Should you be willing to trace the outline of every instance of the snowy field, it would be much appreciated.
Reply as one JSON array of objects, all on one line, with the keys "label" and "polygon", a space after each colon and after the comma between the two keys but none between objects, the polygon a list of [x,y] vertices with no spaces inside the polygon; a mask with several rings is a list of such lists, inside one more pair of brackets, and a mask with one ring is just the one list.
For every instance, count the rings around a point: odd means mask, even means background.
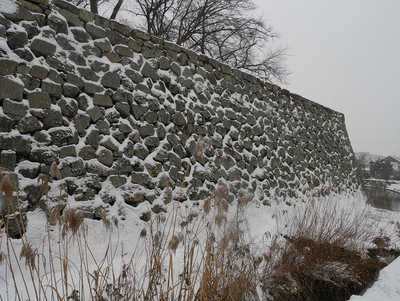
[{"label": "snowy field", "polygon": [[395,192],[399,192],[400,194],[400,181],[390,181],[390,183],[387,187],[387,189]]},{"label": "snowy field", "polygon": [[[185,249],[193,243],[203,246],[206,239],[210,220],[219,216],[221,210],[228,210],[221,230],[215,229],[215,240],[224,238],[223,232],[234,222],[242,230],[240,240],[246,243],[254,254],[261,254],[270,248],[272,241],[285,235],[289,235],[292,230],[291,225],[295,225],[306,209],[314,208],[321,217],[328,212],[333,212],[345,221],[356,219],[359,213],[368,218],[359,224],[363,227],[380,228],[389,235],[396,236],[398,229],[399,213],[375,209],[365,204],[362,194],[349,196],[341,195],[313,198],[309,201],[285,202],[266,206],[250,199],[241,207],[236,202],[225,208],[220,206],[214,197],[207,205],[204,200],[200,202],[183,202],[178,208],[176,201],[164,206],[162,200],[155,201],[168,211],[150,222],[146,222],[140,219],[143,213],[150,211],[150,204],[144,202],[137,207],[128,206],[121,201],[109,208],[107,215],[102,221],[85,219],[81,228],[74,233],[61,226],[61,221],[49,226],[45,213],[39,209],[28,213],[27,233],[22,239],[12,240],[12,249],[7,242],[4,233],[0,242],[3,259],[2,267],[0,271],[0,300],[15,300],[15,286],[19,287],[21,300],[34,299],[37,293],[41,299],[45,294],[51,299],[55,297],[55,291],[70,296],[73,288],[80,291],[81,300],[89,300],[93,298],[86,284],[93,281],[97,271],[104,274],[102,285],[107,285],[104,279],[108,279],[114,284],[129,263],[133,264],[135,271],[132,279],[145,286],[149,276],[148,256],[155,252],[162,257],[168,258],[168,263],[162,267],[169,274],[168,281],[175,281],[175,288],[179,285],[187,263]],[[354,296],[349,300],[400,300],[400,258],[381,271],[377,282],[362,296]],[[27,241],[36,253],[35,262],[29,262],[29,257],[20,255],[22,247]],[[169,246],[164,252],[154,248],[157,235],[145,235],[151,233],[163,233],[164,243]],[[41,275],[29,275],[28,264],[36,264]],[[193,261],[199,263],[204,259],[197,250],[193,257]],[[171,243],[174,236],[183,238],[172,248]],[[69,278],[73,285],[63,286],[63,281],[57,280]],[[257,288],[258,296],[265,300],[263,293]],[[85,269],[93,272],[87,276],[81,271]],[[357,244],[366,244],[361,235]],[[42,289],[33,290],[39,287],[38,283],[46,283]],[[72,201],[67,206],[74,207],[77,203]],[[49,250],[52,250],[53,257],[49,256]],[[13,267],[14,276],[8,267]],[[69,258],[66,262],[60,258]],[[24,282],[27,289],[21,286]]]},{"label": "snowy field", "polygon": [[353,301],[396,301],[400,300],[400,256],[395,261],[385,268],[380,272],[378,280],[374,283],[372,287],[367,290],[362,296],[352,296],[350,300]]}]

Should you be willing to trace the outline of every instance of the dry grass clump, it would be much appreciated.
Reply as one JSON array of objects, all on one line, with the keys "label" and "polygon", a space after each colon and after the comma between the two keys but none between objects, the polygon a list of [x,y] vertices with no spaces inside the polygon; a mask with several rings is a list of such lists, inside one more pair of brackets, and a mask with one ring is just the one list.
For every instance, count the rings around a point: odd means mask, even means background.
[{"label": "dry grass clump", "polygon": [[251,245],[245,240],[246,224],[246,220],[242,218],[247,206],[254,196],[246,195],[238,200],[236,210],[233,214],[228,215],[229,207],[227,200],[229,192],[226,186],[221,186],[214,192],[213,197],[206,200],[203,209],[206,214],[213,216],[212,223],[207,224],[207,236],[203,255],[204,261],[198,289],[194,300],[256,300],[258,280],[258,260],[252,252]]},{"label": "dry grass clump", "polygon": [[84,219],[83,213],[79,210],[75,208],[68,208],[64,210],[63,215],[60,220],[60,222],[62,229],[62,235],[64,236],[69,232],[73,233],[72,234],[72,235],[76,235],[81,227],[82,223],[83,223]]},{"label": "dry grass clump", "polygon": [[201,137],[196,143],[195,153],[193,154],[198,155],[203,158],[205,150],[210,149],[212,146],[212,139],[208,137]]},{"label": "dry grass clump", "polygon": [[281,230],[282,236],[276,236],[271,244],[267,260],[273,263],[265,271],[263,289],[276,300],[346,300],[353,294],[357,294],[364,290],[376,277],[376,272],[388,264],[378,257],[368,255],[368,246],[387,239],[380,235],[379,220],[371,221],[367,207],[359,212],[355,212],[356,208],[341,208],[336,205],[317,203],[311,201],[306,207],[299,211],[294,216],[286,217],[285,228]]},{"label": "dry grass clump", "polygon": [[25,265],[30,268],[30,269],[35,270],[36,266],[36,260],[38,256],[38,252],[37,248],[34,248],[32,243],[28,242],[25,242],[22,246],[22,248],[20,254],[20,259],[25,259]]},{"label": "dry grass clump", "polygon": [[14,193],[18,193],[18,179],[11,173],[7,170],[7,169],[3,168],[0,170],[1,172],[0,191],[0,195],[4,195],[5,199],[9,202],[12,202],[14,195]]}]

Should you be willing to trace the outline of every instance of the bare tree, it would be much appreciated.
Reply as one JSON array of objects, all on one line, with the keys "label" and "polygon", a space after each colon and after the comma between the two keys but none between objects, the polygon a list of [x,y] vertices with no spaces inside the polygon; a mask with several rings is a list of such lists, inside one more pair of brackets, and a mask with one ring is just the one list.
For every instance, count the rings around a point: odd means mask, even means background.
[{"label": "bare tree", "polygon": [[285,82],[288,74],[284,61],[286,56],[286,48],[280,47],[272,49],[266,47],[268,42],[272,42],[278,36],[268,24],[261,18],[256,18],[248,14],[256,9],[252,0],[136,0],[138,7],[129,11],[137,16],[142,17],[142,23],[136,23],[149,33],[203,53],[228,64],[235,68],[247,70],[266,80]]},{"label": "bare tree", "polygon": [[[99,8],[104,8],[102,14],[107,14],[110,19],[116,19],[117,16],[121,9],[124,0],[70,0],[70,2],[78,6],[82,7],[86,9],[90,9],[91,12],[98,14],[101,9]],[[111,14],[108,12],[111,11]]]},{"label": "bare tree", "polygon": [[[286,47],[270,47],[278,36],[271,26],[266,23],[261,17],[253,17],[250,13],[257,9],[252,0],[126,0],[124,21],[142,29],[148,33],[181,45],[212,57],[238,69],[246,70],[266,80],[284,83],[289,73],[285,65]],[[110,18],[115,19],[122,6],[124,0],[70,0],[83,6],[90,7],[91,11],[95,13],[96,7],[100,11],[112,7]]]}]

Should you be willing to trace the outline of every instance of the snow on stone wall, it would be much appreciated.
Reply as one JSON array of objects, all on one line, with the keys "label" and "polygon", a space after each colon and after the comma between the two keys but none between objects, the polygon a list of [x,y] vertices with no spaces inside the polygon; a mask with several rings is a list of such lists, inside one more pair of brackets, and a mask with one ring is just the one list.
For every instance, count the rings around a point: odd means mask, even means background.
[{"label": "snow on stone wall", "polygon": [[218,185],[229,185],[231,196],[246,192],[253,193],[259,200],[268,203],[272,198],[303,197],[312,189],[341,191],[359,187],[353,162],[354,156],[346,130],[343,115],[250,75],[233,69],[215,60],[78,8],[64,1],[33,0],[29,1],[2,0],[4,9],[0,9],[0,164],[18,174],[22,187],[21,197],[34,206],[42,195],[37,188],[37,178],[40,173],[48,174],[52,162],[58,163],[66,192],[77,201],[101,200],[104,205],[114,203],[119,195],[129,204],[136,205],[143,200],[151,202],[161,195],[166,199],[195,200],[206,198]]}]

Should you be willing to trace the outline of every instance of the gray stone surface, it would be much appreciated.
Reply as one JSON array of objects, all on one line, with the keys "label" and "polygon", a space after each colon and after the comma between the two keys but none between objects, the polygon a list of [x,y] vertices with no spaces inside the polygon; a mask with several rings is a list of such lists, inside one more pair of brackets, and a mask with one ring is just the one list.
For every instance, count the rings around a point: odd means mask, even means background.
[{"label": "gray stone surface", "polygon": [[17,127],[18,131],[22,134],[32,133],[34,132],[42,129],[42,125],[38,119],[34,116],[25,116],[18,122]]},{"label": "gray stone surface", "polygon": [[14,60],[9,59],[5,58],[0,58],[0,65],[2,66],[0,69],[0,74],[1,76],[8,75],[13,75],[17,68],[17,62]]},{"label": "gray stone surface", "polygon": [[63,117],[61,113],[62,112],[58,110],[48,109],[44,109],[46,110],[42,110],[40,114],[40,118],[39,118],[42,123],[45,130],[63,125]]},{"label": "gray stone surface", "polygon": [[148,77],[152,79],[154,82],[158,80],[158,78],[159,78],[155,68],[147,62],[145,62],[142,68],[141,72],[144,77]]},{"label": "gray stone surface", "polygon": [[30,108],[39,109],[50,109],[51,105],[51,99],[48,93],[42,92],[36,91],[38,92],[30,92],[27,97],[29,104]]},{"label": "gray stone surface", "polygon": [[79,27],[74,27],[70,28],[70,30],[72,33],[76,41],[80,42],[81,43],[87,43],[91,38],[89,34],[83,28]]},{"label": "gray stone surface", "polygon": [[25,116],[28,110],[28,107],[22,103],[13,101],[7,99],[3,101],[3,113],[17,120],[19,120],[24,116]]},{"label": "gray stone surface", "polygon": [[9,30],[11,31],[7,31],[7,44],[10,48],[11,49],[15,49],[24,47],[28,42],[28,36],[26,32],[27,31],[23,31]]},{"label": "gray stone surface", "polygon": [[105,73],[101,80],[102,85],[107,88],[111,88],[114,90],[115,90],[119,87],[121,83],[121,79],[118,73],[114,72],[108,72],[106,73]]},{"label": "gray stone surface", "polygon": [[62,178],[72,177],[76,177],[82,175],[84,175],[86,172],[85,166],[83,160],[79,158],[68,158],[61,162],[60,172]]},{"label": "gray stone surface", "polygon": [[[305,196],[312,187],[322,187],[328,183],[336,189],[356,189],[358,184],[353,163],[354,158],[344,124],[343,115],[268,83],[207,57],[139,31],[80,9],[65,1],[55,1],[45,10],[39,5],[20,0],[17,5],[20,9],[16,15],[0,15],[0,37],[6,41],[14,54],[1,51],[0,88],[0,145],[2,162],[10,161],[10,166],[32,182],[26,191],[33,204],[41,197],[33,194],[36,174],[48,172],[51,164],[57,162],[65,177],[68,194],[77,201],[91,200],[96,196],[103,198],[104,206],[111,206],[117,199],[107,191],[109,186],[103,184],[107,179],[132,205],[144,200],[153,201],[161,194],[160,176],[164,175],[169,179],[173,195],[178,195],[180,187],[184,188],[183,199],[203,200],[218,183],[227,183],[232,195],[238,195],[239,191],[257,192],[259,199],[275,198],[280,201],[291,195]],[[85,208],[88,217],[101,216]],[[141,198],[129,197],[136,191],[140,191]],[[15,53],[22,59],[15,60]]]},{"label": "gray stone surface", "polygon": [[68,34],[68,25],[66,21],[62,16],[52,13],[47,17],[47,22],[50,28],[54,30],[56,33],[61,34]]},{"label": "gray stone surface", "polygon": [[47,40],[42,38],[38,37],[34,38],[30,46],[30,50],[37,56],[42,56],[46,57],[55,53],[56,49],[56,45]]},{"label": "gray stone surface", "polygon": [[0,100],[7,98],[14,100],[21,101],[23,97],[23,92],[24,86],[19,81],[8,78],[1,76],[0,77]]},{"label": "gray stone surface", "polygon": [[97,156],[98,161],[106,166],[110,167],[113,165],[114,159],[112,151],[106,148],[103,148],[98,151]]},{"label": "gray stone surface", "polygon": [[58,147],[63,146],[71,144],[75,144],[78,142],[78,138],[77,134],[73,133],[70,128],[66,127],[61,127],[59,128],[53,128],[48,131],[48,132],[51,137],[53,145],[60,146]]},{"label": "gray stone surface", "polygon": [[102,28],[90,22],[85,25],[86,30],[94,40],[98,39],[102,39],[106,37],[106,31]]},{"label": "gray stone surface", "polygon": [[96,93],[95,93],[93,97],[93,104],[98,106],[107,107],[111,107],[113,106],[113,102],[110,96],[102,94]]}]

